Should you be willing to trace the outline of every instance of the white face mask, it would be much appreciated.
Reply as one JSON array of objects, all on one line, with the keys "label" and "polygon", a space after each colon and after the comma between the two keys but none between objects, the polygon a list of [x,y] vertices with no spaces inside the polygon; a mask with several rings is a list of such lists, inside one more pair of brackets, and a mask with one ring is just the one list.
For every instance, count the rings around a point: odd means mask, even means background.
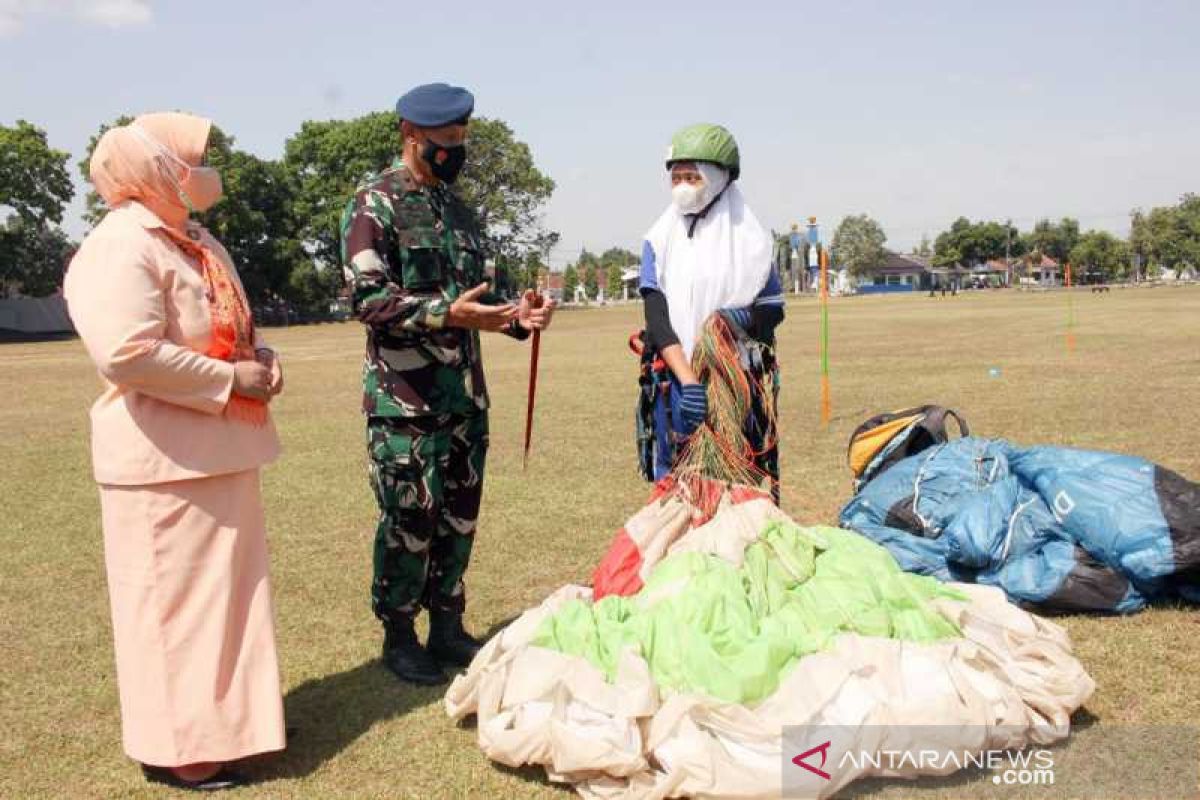
[{"label": "white face mask", "polygon": [[729,176],[727,171],[716,165],[700,161],[696,166],[702,177],[702,182],[698,185],[681,183],[672,187],[672,201],[681,214],[696,214],[702,211],[720,195],[729,183]]},{"label": "white face mask", "polygon": [[[223,193],[222,181],[218,172],[210,167],[193,167],[185,162],[138,125],[134,123],[129,126],[133,132],[157,153],[162,174],[175,186],[179,199],[189,212],[196,213],[208,210],[220,199]],[[164,161],[171,161],[182,170],[183,178],[179,177]]]},{"label": "white face mask", "polygon": [[706,201],[705,184],[691,184],[682,182],[672,187],[672,201],[681,214],[694,214],[702,210]]}]

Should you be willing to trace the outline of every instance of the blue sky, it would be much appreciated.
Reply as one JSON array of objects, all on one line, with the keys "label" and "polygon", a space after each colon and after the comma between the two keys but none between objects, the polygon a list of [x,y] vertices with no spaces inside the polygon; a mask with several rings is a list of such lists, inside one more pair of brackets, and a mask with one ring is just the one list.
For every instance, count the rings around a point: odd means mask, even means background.
[{"label": "blue sky", "polygon": [[[802,2],[472,2],[166,2],[162,0],[0,0],[0,124],[23,117],[47,129],[52,144],[78,156],[99,124],[121,113],[183,108],[211,116],[245,148],[263,157],[279,157],[285,140],[307,119],[346,117],[389,107],[406,87],[435,79],[462,83],[477,93],[477,113],[507,120],[558,186],[545,219],[564,238],[551,260],[558,267],[587,248],[621,245],[634,249],[668,198],[661,161],[672,130],[695,121],[720,121],[738,136],[743,156],[743,189],[760,219],[779,230],[812,214],[831,227],[845,214],[867,212],[880,221],[896,249],[935,235],[956,217],[1011,219],[1025,229],[1039,216],[1077,216],[1084,225],[1126,234],[1130,208],[1173,203],[1186,191],[1200,191],[1200,51],[1191,40],[1200,28],[1200,2]],[[66,226],[82,233],[76,202]]]}]

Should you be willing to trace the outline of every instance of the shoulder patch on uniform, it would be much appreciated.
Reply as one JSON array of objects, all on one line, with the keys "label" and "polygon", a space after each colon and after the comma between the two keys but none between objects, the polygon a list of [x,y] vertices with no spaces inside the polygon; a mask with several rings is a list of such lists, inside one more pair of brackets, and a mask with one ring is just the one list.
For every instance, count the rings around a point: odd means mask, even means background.
[{"label": "shoulder patch on uniform", "polygon": [[372,176],[370,181],[364,184],[363,188],[383,188],[394,193],[397,187],[404,193],[418,192],[419,188],[408,169],[401,163],[400,165],[391,166]]}]

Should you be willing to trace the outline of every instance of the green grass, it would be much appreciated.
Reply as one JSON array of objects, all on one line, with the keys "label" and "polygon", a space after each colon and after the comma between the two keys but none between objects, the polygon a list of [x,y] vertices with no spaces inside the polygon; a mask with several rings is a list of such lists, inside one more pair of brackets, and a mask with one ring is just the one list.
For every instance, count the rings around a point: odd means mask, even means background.
[{"label": "green grass", "polygon": [[[964,411],[976,433],[1028,443],[1069,444],[1139,454],[1194,478],[1200,477],[1200,435],[1195,415],[1200,359],[1200,289],[1160,289],[1077,295],[1076,352],[1064,348],[1065,294],[965,293],[956,298],[899,297],[835,299],[831,308],[833,421],[827,430],[819,424],[816,303],[796,300],[781,331],[784,507],[802,522],[832,522],[851,485],[843,448],[850,430],[872,413],[934,401]],[[374,507],[366,482],[358,384],[362,331],[355,323],[267,331],[285,358],[287,389],[274,408],[287,452],[264,476],[288,722],[302,729],[285,756],[253,767],[265,780],[235,797],[567,797],[532,770],[508,771],[489,764],[475,745],[473,730],[448,723],[437,691],[402,687],[376,664],[381,635],[367,603]],[[0,510],[0,797],[156,797],[121,751],[96,489],[90,480],[87,409],[99,386],[78,342],[0,345],[6,402],[0,409]],[[493,400],[492,444],[483,514],[468,583],[470,628],[492,631],[565,582],[584,582],[618,526],[644,501],[648,489],[636,475],[632,437],[635,361],[625,342],[641,318],[638,306],[564,312],[544,340],[534,451],[526,473],[520,455],[528,356],[527,347],[495,336],[484,345]],[[1192,655],[1200,621],[1192,608],[1168,606],[1128,618],[1065,618],[1078,652],[1100,687],[1086,709],[1100,723],[1187,723],[1200,717],[1200,675]],[[954,785],[914,793],[922,797],[954,797]]]}]

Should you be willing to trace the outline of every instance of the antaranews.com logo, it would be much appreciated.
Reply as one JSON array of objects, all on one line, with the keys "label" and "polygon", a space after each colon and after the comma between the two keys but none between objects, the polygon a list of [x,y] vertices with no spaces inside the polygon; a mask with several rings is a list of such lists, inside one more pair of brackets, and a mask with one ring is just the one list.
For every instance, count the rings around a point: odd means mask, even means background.
[{"label": "antaranews.com logo", "polygon": [[[866,781],[873,787],[898,780],[915,793],[950,782],[960,800],[1011,800],[1015,797],[1036,798],[1078,797],[1088,800],[1127,800],[1131,797],[1163,799],[1200,798],[1200,725],[1136,726],[1095,723],[1075,727],[1065,740],[1059,731],[1048,729],[1030,734],[1029,729],[985,726],[832,726],[784,726],[780,763],[782,795],[787,798],[828,798],[841,796],[859,781]],[[1132,751],[1140,754],[1136,764],[1127,758]]]},{"label": "antaranews.com logo", "polygon": [[849,770],[855,775],[887,773],[919,775],[944,775],[964,769],[988,770],[995,773],[991,779],[993,784],[1011,786],[1054,785],[1054,753],[1044,749],[1014,751],[1002,750],[971,751],[905,750],[884,749],[880,750],[848,749],[829,767],[832,740],[827,740],[793,757],[791,763],[825,781],[831,781],[833,776],[826,768],[842,771]]}]

